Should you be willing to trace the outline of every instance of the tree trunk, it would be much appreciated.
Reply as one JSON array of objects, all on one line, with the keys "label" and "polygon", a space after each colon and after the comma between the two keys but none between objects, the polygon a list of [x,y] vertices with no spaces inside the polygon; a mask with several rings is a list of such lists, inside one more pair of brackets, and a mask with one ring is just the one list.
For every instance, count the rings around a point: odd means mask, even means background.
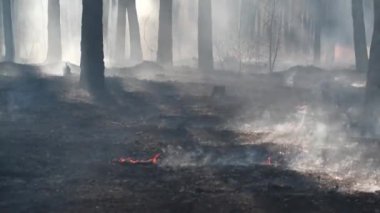
[{"label": "tree trunk", "polygon": [[356,63],[356,67],[357,71],[363,72],[367,72],[368,70],[368,55],[367,50],[366,35],[364,19],[363,2],[363,0],[352,0],[352,15],[353,19],[354,39],[355,53]]},{"label": "tree trunk", "polygon": [[4,30],[5,52],[5,61],[8,61],[13,62],[15,57],[15,47],[13,33],[12,8],[11,1],[11,0],[3,0],[3,8],[2,6],[3,12],[3,22]]},{"label": "tree trunk", "polygon": [[320,64],[321,60],[321,47],[322,21],[322,4],[321,0],[315,0],[316,7],[315,10],[314,19],[315,19],[314,38],[314,43],[313,47],[314,53],[314,63],[316,64]]},{"label": "tree trunk", "polygon": [[313,46],[314,54],[314,63],[316,64],[320,64],[321,60],[321,26],[319,22],[317,22],[315,26],[314,37],[314,48]]},{"label": "tree trunk", "polygon": [[124,63],[126,59],[126,11],[126,0],[119,0],[118,3],[117,25],[117,36],[116,40],[117,48],[116,46],[117,56],[117,62],[120,63]]},{"label": "tree trunk", "polygon": [[380,86],[380,32],[380,1],[374,1],[374,9],[375,17],[374,28],[371,46],[370,52],[369,67],[368,73],[367,76],[367,94],[371,96],[374,95],[379,96],[379,94],[374,93],[370,92],[374,90],[379,90]]},{"label": "tree trunk", "polygon": [[211,0],[199,0],[198,17],[198,63],[199,69],[206,71],[212,70],[214,69],[213,60],[213,48],[212,17],[212,5]]},{"label": "tree trunk", "polygon": [[379,126],[379,116],[380,94],[380,32],[380,1],[374,0],[374,28],[371,46],[370,52],[369,65],[367,76],[366,94],[365,101],[365,106],[363,116],[364,121],[362,121],[363,125],[362,134],[364,134],[372,136],[376,134],[376,130]]},{"label": "tree trunk", "polygon": [[57,62],[62,60],[62,54],[61,33],[60,11],[60,0],[49,0],[48,3],[48,47],[47,58],[46,62]]},{"label": "tree trunk", "polygon": [[141,61],[143,58],[142,50],[141,45],[140,31],[139,27],[139,23],[136,6],[136,0],[128,0],[127,11],[128,9],[128,17],[130,36],[130,46],[131,44],[130,53],[130,57],[132,61],[137,62]]},{"label": "tree trunk", "polygon": [[162,65],[167,66],[172,66],[173,62],[173,43],[172,20],[172,7],[173,5],[172,0],[160,0],[159,21],[158,45],[157,58],[157,62]]},{"label": "tree trunk", "polygon": [[[3,41],[4,39],[4,34],[3,15],[0,15],[0,41]],[[6,52],[5,51],[5,45],[3,44],[1,45],[0,46],[0,53]],[[1,1],[0,4],[0,10],[2,14],[3,9],[3,5]]]},{"label": "tree trunk", "polygon": [[81,85],[90,92],[94,94],[105,91],[104,74],[104,63],[103,40],[102,11],[103,9],[102,4],[102,0],[82,0],[83,7],[82,22],[81,49],[81,57],[80,68],[81,66],[80,81]]}]

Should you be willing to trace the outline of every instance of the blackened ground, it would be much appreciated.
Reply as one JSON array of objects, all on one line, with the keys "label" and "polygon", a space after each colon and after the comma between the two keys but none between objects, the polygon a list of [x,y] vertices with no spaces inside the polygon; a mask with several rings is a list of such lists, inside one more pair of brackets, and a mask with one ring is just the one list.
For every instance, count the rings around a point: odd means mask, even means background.
[{"label": "blackened ground", "polygon": [[[107,103],[96,103],[84,92],[78,89],[76,75],[68,78],[41,76],[35,68],[10,64],[2,66],[0,87],[0,212],[285,212],[380,212],[380,195],[375,193],[361,193],[347,191],[353,183],[348,180],[340,181],[325,174],[301,173],[287,169],[288,158],[299,152],[299,148],[274,144],[269,141],[257,143],[266,133],[249,134],[221,128],[227,123],[239,116],[240,112],[256,106],[258,111],[272,104],[282,104],[281,109],[291,111],[308,100],[308,91],[265,85],[257,85],[260,90],[252,91],[256,105],[251,105],[247,99],[228,96],[223,98],[213,99],[206,94],[212,91],[213,85],[202,83],[156,82],[131,79],[109,78],[107,82],[112,99]],[[121,166],[111,162],[115,157],[128,156],[144,159],[158,152],[163,153],[158,166],[147,165]]]}]

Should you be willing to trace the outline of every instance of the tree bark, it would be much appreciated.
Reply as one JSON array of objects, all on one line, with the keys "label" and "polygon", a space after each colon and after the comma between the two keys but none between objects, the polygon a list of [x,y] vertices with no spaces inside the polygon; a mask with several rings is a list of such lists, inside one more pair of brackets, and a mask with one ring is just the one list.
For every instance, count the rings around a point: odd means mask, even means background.
[{"label": "tree bark", "polygon": [[128,17],[130,36],[130,46],[131,44],[130,53],[130,57],[132,61],[138,62],[142,60],[143,58],[142,50],[141,45],[141,39],[140,34],[139,23],[136,6],[136,0],[128,0],[127,8],[128,12]]},{"label": "tree bark", "polygon": [[102,4],[102,0],[82,0],[83,7],[82,22],[81,49],[81,57],[80,68],[81,66],[80,80],[81,86],[88,90],[90,93],[96,94],[105,90],[104,75],[104,63],[103,40],[102,12],[103,9]]},{"label": "tree bark", "polygon": [[117,59],[118,63],[122,63],[125,62],[126,58],[126,10],[126,0],[119,0],[118,2],[118,6],[117,25],[117,37],[116,39],[117,45],[116,49],[117,53]]},{"label": "tree bark", "polygon": [[363,1],[364,0],[352,0],[352,15],[353,19],[354,39],[355,55],[356,63],[356,67],[357,71],[363,72],[367,72],[368,70],[368,55],[367,50],[366,35],[364,18]]},{"label": "tree bark", "polygon": [[60,11],[60,0],[49,0],[48,3],[48,47],[47,58],[46,62],[54,62],[61,61],[62,59],[62,54],[61,33]]},{"label": "tree bark", "polygon": [[11,0],[3,0],[3,8],[2,6],[3,12],[3,21],[4,31],[5,51],[5,61],[13,62],[15,57],[15,48],[13,32],[12,10]]},{"label": "tree bark", "polygon": [[172,7],[173,5],[172,0],[160,0],[159,21],[158,45],[157,58],[157,62],[162,65],[167,66],[172,66],[173,62],[173,48],[172,15]]},{"label": "tree bark", "polygon": [[198,65],[200,70],[209,71],[214,69],[213,58],[213,48],[212,17],[212,5],[211,0],[199,0],[198,17]]}]

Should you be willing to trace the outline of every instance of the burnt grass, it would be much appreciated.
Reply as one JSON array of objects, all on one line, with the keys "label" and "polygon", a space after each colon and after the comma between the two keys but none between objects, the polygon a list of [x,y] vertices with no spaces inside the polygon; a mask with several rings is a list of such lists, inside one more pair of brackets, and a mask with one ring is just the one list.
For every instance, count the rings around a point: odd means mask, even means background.
[{"label": "burnt grass", "polygon": [[[250,134],[218,128],[239,114],[246,107],[250,107],[246,99],[227,96],[221,99],[193,93],[187,89],[211,91],[213,85],[197,83],[162,82],[145,81],[132,78],[106,78],[111,99],[101,103],[94,101],[77,86],[77,77],[52,77],[39,74],[37,67],[7,64],[1,64],[3,72],[0,82],[0,212],[280,212],[380,212],[380,195],[376,193],[364,193],[339,190],[352,183],[333,179],[326,174],[300,173],[287,168],[287,157],[299,151],[296,147],[285,147],[271,143],[254,143],[266,133]],[[123,156],[145,159],[158,152],[162,154],[158,165],[135,165],[123,166],[112,163],[112,159]],[[280,102],[284,95],[295,105],[301,96],[299,91],[274,88],[269,93],[280,93],[275,102]],[[187,166],[180,164],[187,153],[192,153]],[[274,163],[267,163],[269,156]],[[203,158],[207,153],[207,163]]]}]

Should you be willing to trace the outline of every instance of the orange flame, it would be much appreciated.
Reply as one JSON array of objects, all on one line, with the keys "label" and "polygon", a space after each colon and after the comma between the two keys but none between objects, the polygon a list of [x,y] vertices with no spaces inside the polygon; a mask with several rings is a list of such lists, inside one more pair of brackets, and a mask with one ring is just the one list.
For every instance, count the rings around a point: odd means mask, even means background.
[{"label": "orange flame", "polygon": [[151,164],[156,165],[158,164],[158,160],[161,155],[160,153],[156,153],[152,158],[145,160],[140,160],[134,159],[130,157],[121,157],[117,159],[115,159],[111,162],[122,164],[120,165],[125,165],[129,164],[133,165],[140,164]]}]

